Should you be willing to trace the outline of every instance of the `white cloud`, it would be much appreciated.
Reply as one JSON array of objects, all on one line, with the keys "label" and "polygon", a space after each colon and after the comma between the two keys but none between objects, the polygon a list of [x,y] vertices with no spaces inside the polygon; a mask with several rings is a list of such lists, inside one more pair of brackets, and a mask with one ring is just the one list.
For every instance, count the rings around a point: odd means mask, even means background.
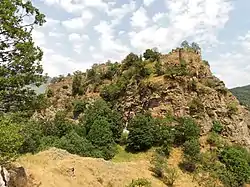
[{"label": "white cloud", "polygon": [[[139,48],[141,51],[148,47],[157,47],[163,52],[168,50],[174,47],[179,45],[184,39],[191,38],[192,40],[201,44],[202,48],[212,47],[219,43],[217,39],[217,34],[219,30],[224,27],[229,18],[229,14],[232,9],[231,3],[226,0],[165,0],[166,7],[168,11],[165,17],[161,14],[156,14],[153,18],[154,24],[147,28],[144,28],[138,31],[134,31],[129,33],[131,44],[134,48]],[[165,21],[169,24],[164,27],[156,22],[163,16]],[[140,24],[144,27],[143,21],[138,20],[138,22],[133,22]]]},{"label": "white cloud", "polygon": [[54,26],[60,23],[60,21],[58,20],[56,20],[52,18],[47,17],[45,18],[46,20],[46,24],[45,22],[44,27],[56,27]]},{"label": "white cloud", "polygon": [[51,37],[58,38],[60,38],[66,35],[63,33],[61,33],[52,31],[47,34]]},{"label": "white cloud", "polygon": [[102,35],[100,36],[99,41],[100,39],[100,45],[103,55],[105,55],[106,59],[103,59],[103,61],[110,59],[121,60],[130,50],[127,46],[123,45],[120,40],[114,38],[114,29],[113,29],[111,24],[109,24],[105,21],[101,21],[101,22],[93,28]]},{"label": "white cloud", "polygon": [[45,44],[45,34],[42,32],[37,30],[33,30],[32,32],[32,36],[36,44],[36,45],[40,46]]},{"label": "white cloud", "polygon": [[166,16],[166,19],[168,14],[166,13],[159,12],[155,14],[152,19],[154,23],[155,21],[156,23],[165,18]]},{"label": "white cloud", "polygon": [[121,7],[117,8],[113,8],[111,9],[107,12],[108,16],[110,16],[116,18],[112,20],[112,24],[115,25],[120,24],[121,21],[124,17],[125,16],[130,13],[134,11],[136,7],[136,3],[135,1],[131,1],[127,4],[123,4]]},{"label": "white cloud", "polygon": [[95,50],[95,47],[94,46],[90,46],[89,49],[91,52]]},{"label": "white cloud", "polygon": [[243,50],[247,50],[250,51],[250,31],[249,31],[243,36],[239,36],[238,38],[241,43],[241,45],[243,48]]},{"label": "white cloud", "polygon": [[144,28],[146,27],[149,21],[149,18],[147,17],[147,13],[145,9],[142,7],[141,7],[135,12],[134,12],[132,17],[131,18],[131,24],[133,27],[137,27]]},{"label": "white cloud", "polygon": [[71,33],[69,36],[69,41],[74,42],[80,42],[84,41],[89,40],[89,39],[88,35],[83,35],[85,34],[81,35],[76,33]]},{"label": "white cloud", "polygon": [[144,0],[143,2],[145,6],[149,6],[156,0]]},{"label": "white cloud", "polygon": [[82,29],[87,25],[88,25],[91,20],[92,20],[93,16],[93,15],[90,11],[86,10],[84,12],[83,10],[81,17],[77,17],[67,20],[66,20],[62,22],[63,26],[65,26],[67,29],[72,30],[77,30]]}]

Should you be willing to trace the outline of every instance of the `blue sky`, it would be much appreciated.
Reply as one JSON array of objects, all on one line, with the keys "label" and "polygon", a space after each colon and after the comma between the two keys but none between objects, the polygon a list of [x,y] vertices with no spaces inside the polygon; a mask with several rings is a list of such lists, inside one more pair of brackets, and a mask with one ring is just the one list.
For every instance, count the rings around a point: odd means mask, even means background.
[{"label": "blue sky", "polygon": [[142,53],[145,49],[150,48],[157,47],[161,53],[166,53],[178,46],[184,40],[192,41],[199,43],[202,48],[202,52],[203,58],[209,61],[213,73],[218,77],[224,81],[229,88],[243,85],[250,84],[250,0],[135,0],[32,0],[33,4],[37,7],[46,15],[47,23],[42,27],[34,29],[33,35],[36,44],[40,46],[44,52],[43,64],[45,72],[52,76],[63,74],[71,73],[77,70],[83,71],[90,67],[94,63],[106,62],[107,60],[118,61],[124,58],[129,52]]}]

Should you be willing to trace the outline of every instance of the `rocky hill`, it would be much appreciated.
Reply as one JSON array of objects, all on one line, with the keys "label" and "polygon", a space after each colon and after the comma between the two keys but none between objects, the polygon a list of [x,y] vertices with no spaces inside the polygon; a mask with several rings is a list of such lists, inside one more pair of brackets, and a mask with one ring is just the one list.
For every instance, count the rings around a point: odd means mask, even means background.
[{"label": "rocky hill", "polygon": [[49,85],[47,93],[50,103],[49,107],[34,116],[42,118],[53,117],[56,111],[61,110],[67,110],[69,118],[78,118],[73,114],[74,108],[74,102],[79,101],[89,102],[96,98],[101,97],[105,100],[111,103],[111,105],[123,114],[124,120],[129,120],[137,113],[144,111],[150,111],[153,116],[157,117],[172,116],[176,117],[189,116],[195,119],[202,129],[201,133],[205,135],[211,130],[213,122],[218,120],[223,126],[223,130],[222,135],[232,141],[250,148],[250,133],[249,129],[250,121],[250,116],[249,111],[242,107],[236,97],[226,88],[224,83],[212,74],[208,62],[202,59],[200,52],[190,48],[177,48],[166,54],[160,54],[156,51],[152,50],[148,50],[141,56],[131,53],[120,63],[113,63],[109,62],[102,64],[96,64],[86,72],[77,72],[72,76],[63,77],[60,81]]},{"label": "rocky hill", "polygon": [[250,85],[246,85],[248,86],[238,87],[231,89],[230,90],[237,98],[241,103],[243,105],[245,105],[250,111]]}]

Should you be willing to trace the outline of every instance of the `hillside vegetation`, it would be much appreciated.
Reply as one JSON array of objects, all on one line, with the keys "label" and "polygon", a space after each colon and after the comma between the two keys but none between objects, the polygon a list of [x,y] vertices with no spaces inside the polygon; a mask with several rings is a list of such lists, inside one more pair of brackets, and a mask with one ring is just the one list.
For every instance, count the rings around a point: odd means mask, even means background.
[{"label": "hillside vegetation", "polygon": [[44,94],[36,94],[31,85],[39,86],[46,82],[41,63],[43,52],[33,41],[32,34],[32,29],[41,26],[45,23],[45,17],[30,1],[14,0],[3,0],[0,7],[0,140],[0,185],[6,187],[45,186],[57,187],[76,186],[104,186],[108,187],[117,186],[131,187],[142,186],[146,187],[157,186],[215,186],[240,187],[248,184],[250,179],[250,134],[249,130],[250,122],[250,112],[242,107],[236,97],[227,89],[222,81],[212,75],[208,62],[201,58],[201,50],[198,44],[185,41],[177,48],[166,54],[162,54],[155,49],[148,49],[141,55],[130,53],[120,62],[108,62],[101,64],[95,64],[85,72],[77,71],[70,75],[53,78]]},{"label": "hillside vegetation", "polygon": [[229,90],[237,97],[237,98],[240,102],[243,106],[244,104],[250,111],[250,85],[246,86],[240,87],[237,87]]}]

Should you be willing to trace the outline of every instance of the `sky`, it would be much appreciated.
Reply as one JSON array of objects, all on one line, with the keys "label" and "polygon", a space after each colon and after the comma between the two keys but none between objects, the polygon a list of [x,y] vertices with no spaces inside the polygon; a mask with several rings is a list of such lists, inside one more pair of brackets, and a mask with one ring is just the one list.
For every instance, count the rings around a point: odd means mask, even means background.
[{"label": "sky", "polygon": [[157,47],[161,53],[166,53],[179,46],[181,42],[185,40],[198,43],[202,49],[202,57],[209,62],[213,74],[225,82],[226,86],[230,88],[250,84],[250,0],[32,0],[33,4],[45,14],[47,22],[43,26],[35,29],[32,34],[36,44],[42,48],[44,55],[42,63],[45,71],[51,77],[71,73],[77,70],[84,71],[89,68],[95,63],[103,63],[109,60],[114,61],[120,61],[131,52],[139,54],[143,53],[146,49]]}]

